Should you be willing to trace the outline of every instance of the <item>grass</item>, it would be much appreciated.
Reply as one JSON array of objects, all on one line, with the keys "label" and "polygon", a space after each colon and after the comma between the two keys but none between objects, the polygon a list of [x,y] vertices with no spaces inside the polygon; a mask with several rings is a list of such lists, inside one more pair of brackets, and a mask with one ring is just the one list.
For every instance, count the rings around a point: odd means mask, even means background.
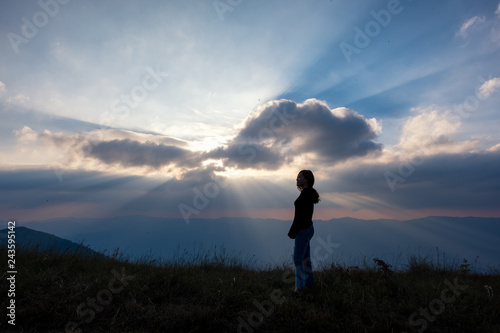
[{"label": "grass", "polygon": [[[16,255],[16,326],[10,326],[2,319],[0,332],[70,332],[72,327],[77,332],[291,332],[500,332],[500,300],[497,293],[500,289],[499,271],[492,271],[482,274],[472,273],[467,262],[451,266],[429,262],[426,258],[410,257],[406,270],[394,272],[389,264],[377,259],[365,267],[359,268],[332,264],[315,273],[315,289],[296,299],[290,295],[294,285],[294,274],[292,268],[285,266],[259,270],[253,269],[252,258],[244,260],[218,249],[187,258],[180,253],[175,261],[161,262],[146,257],[134,263],[116,251],[108,257],[88,257],[77,254],[40,253],[35,251],[18,249]],[[3,318],[6,313],[8,284],[1,283]],[[7,264],[7,251],[1,248],[0,252]]]}]

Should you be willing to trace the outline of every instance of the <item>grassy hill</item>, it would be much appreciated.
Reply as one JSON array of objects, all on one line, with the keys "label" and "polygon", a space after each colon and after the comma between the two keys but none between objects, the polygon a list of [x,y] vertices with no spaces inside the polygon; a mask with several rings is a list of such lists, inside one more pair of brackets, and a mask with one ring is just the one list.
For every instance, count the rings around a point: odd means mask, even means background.
[{"label": "grassy hill", "polygon": [[[188,261],[179,260],[175,263],[161,263],[145,258],[140,262],[132,263],[120,257],[118,250],[112,257],[90,257],[72,253],[38,252],[33,249],[18,249],[16,255],[17,276],[15,288],[16,326],[7,325],[5,317],[8,284],[2,282],[0,291],[3,311],[0,332],[262,332],[439,332],[500,332],[500,282],[498,271],[480,275],[470,273],[468,262],[459,267],[442,267],[417,258],[409,258],[407,271],[395,272],[384,261],[376,261],[364,268],[349,268],[333,265],[315,273],[315,289],[297,299],[290,296],[294,283],[294,274],[290,267],[278,267],[260,271],[249,269],[249,265],[221,250],[215,250]],[[7,251],[2,246],[0,253],[5,262],[3,272],[7,272]]]}]

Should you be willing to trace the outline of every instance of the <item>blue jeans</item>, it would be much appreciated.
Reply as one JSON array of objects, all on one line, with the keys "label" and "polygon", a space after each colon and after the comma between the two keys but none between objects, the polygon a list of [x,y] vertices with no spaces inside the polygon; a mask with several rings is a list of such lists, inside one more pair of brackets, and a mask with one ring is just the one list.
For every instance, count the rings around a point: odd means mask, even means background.
[{"label": "blue jeans", "polygon": [[312,265],[310,255],[310,241],[314,234],[314,227],[310,226],[309,228],[300,230],[295,238],[295,242],[294,253],[293,257],[295,268],[295,286],[300,290],[307,288],[312,287],[314,282]]}]

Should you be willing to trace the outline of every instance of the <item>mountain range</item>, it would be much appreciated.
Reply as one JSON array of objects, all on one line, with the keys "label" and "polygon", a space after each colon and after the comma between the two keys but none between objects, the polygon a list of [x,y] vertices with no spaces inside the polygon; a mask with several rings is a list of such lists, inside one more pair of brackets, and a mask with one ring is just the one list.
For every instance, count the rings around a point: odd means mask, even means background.
[{"label": "mountain range", "polygon": [[[131,259],[136,260],[141,258],[173,260],[182,256],[196,256],[215,249],[225,249],[226,253],[254,263],[258,269],[279,265],[291,265],[294,242],[286,236],[292,221],[269,219],[237,218],[194,219],[188,224],[182,219],[171,219],[143,216],[124,216],[120,217],[93,219],[72,218],[18,223],[23,226],[58,236],[76,243],[82,243],[97,251],[111,253],[118,250]],[[363,220],[346,217],[328,220],[314,221],[315,234],[311,242],[311,252],[315,265],[335,263],[347,266],[360,266],[366,263],[371,264],[374,258],[382,259],[394,267],[403,269],[411,256],[425,259],[438,264],[460,264],[465,259],[475,269],[500,268],[500,218],[462,217],[429,217],[404,221],[392,220]],[[24,237],[20,232],[18,238]]]}]

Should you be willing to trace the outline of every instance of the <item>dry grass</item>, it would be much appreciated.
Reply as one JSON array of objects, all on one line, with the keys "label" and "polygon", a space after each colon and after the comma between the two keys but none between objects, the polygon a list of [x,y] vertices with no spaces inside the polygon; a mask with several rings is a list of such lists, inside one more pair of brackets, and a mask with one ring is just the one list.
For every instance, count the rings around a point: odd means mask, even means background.
[{"label": "dry grass", "polygon": [[[2,320],[0,332],[70,332],[72,326],[75,332],[282,332],[424,332],[500,332],[500,302],[497,292],[500,288],[498,271],[487,274],[471,274],[467,266],[451,267],[438,266],[418,258],[409,258],[407,271],[395,272],[382,260],[376,261],[369,267],[350,269],[334,264],[315,274],[315,289],[297,299],[292,298],[290,291],[294,286],[292,270],[286,266],[260,270],[253,269],[251,258],[243,261],[221,249],[187,259],[180,255],[175,262],[160,262],[154,259],[143,258],[140,262],[130,262],[116,250],[110,257],[88,257],[75,254],[42,253],[18,250],[16,256],[18,271],[16,283],[16,326],[12,327]],[[2,283],[0,294],[7,295],[7,285]],[[7,258],[7,250],[1,249],[2,257]],[[2,309],[6,308],[5,297],[2,297]]]}]

